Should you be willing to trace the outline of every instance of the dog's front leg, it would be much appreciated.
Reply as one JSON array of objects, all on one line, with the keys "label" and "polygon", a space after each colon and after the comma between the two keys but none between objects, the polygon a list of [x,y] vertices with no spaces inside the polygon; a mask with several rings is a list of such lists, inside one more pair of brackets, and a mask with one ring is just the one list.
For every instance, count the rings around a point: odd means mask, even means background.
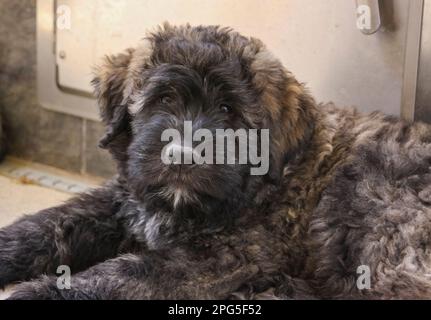
[{"label": "dog's front leg", "polygon": [[150,264],[151,262],[138,256],[127,254],[122,256],[100,263],[86,270],[76,274],[67,279],[63,276],[59,277],[51,276],[42,276],[37,279],[19,284],[14,289],[8,300],[93,300],[98,299],[109,300],[116,299],[145,298],[144,294],[149,292],[142,289],[145,280],[152,272]]},{"label": "dog's front leg", "polygon": [[229,297],[258,273],[258,268],[253,265],[243,265],[222,275],[210,272],[206,273],[200,273],[198,264],[194,266],[184,261],[170,261],[168,257],[162,254],[148,252],[140,255],[128,254],[100,263],[84,271],[74,275],[66,282],[64,277],[44,276],[32,281],[19,284],[8,299],[15,300],[62,300],[101,299],[105,300],[122,299],[225,299]]},{"label": "dog's front leg", "polygon": [[0,230],[0,288],[12,282],[30,279],[46,273],[55,273],[59,265],[66,265],[74,272],[78,272],[98,262],[118,255],[118,249],[123,240],[123,230],[115,214],[119,204],[115,202],[117,190],[115,186],[111,185],[80,196],[61,206],[41,211],[33,215],[27,216]]}]

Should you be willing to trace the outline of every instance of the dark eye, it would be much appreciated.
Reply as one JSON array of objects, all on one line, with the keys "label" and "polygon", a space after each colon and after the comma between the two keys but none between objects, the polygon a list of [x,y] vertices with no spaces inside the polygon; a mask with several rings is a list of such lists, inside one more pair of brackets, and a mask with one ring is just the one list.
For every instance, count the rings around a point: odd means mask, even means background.
[{"label": "dark eye", "polygon": [[222,112],[225,113],[231,113],[232,111],[232,107],[226,104],[221,104],[219,107]]},{"label": "dark eye", "polygon": [[173,103],[173,99],[171,97],[167,96],[164,96],[160,98],[160,102],[163,104],[169,104]]}]

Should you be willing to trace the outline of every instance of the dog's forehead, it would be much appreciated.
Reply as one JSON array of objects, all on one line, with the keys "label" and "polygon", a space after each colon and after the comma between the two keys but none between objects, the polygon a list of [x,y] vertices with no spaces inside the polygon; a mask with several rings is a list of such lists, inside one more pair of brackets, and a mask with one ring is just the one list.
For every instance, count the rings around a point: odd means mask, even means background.
[{"label": "dog's forehead", "polygon": [[151,58],[155,65],[165,64],[178,65],[184,66],[194,70],[200,74],[207,72],[223,63],[237,61],[239,64],[240,57],[230,54],[226,50],[216,43],[193,41],[182,39],[173,39],[173,40],[158,44],[153,49]]},{"label": "dog's forehead", "polygon": [[148,39],[152,45],[152,50],[151,59],[155,64],[165,63],[178,64],[196,68],[202,68],[215,65],[227,60],[241,60],[243,51],[242,48],[246,47],[250,42],[248,39],[232,31],[233,30],[209,26],[210,27],[180,28],[169,28],[157,33],[153,33]]},{"label": "dog's forehead", "polygon": [[172,86],[183,84],[187,84],[205,87],[206,86],[212,86],[223,87],[223,84],[229,83],[229,87],[235,87],[239,79],[244,80],[249,72],[246,62],[242,60],[242,56],[230,48],[224,42],[219,42],[214,38],[198,39],[176,35],[162,40],[153,39],[150,43],[151,49],[149,54],[151,63],[143,70],[143,87],[148,89],[159,85]]},{"label": "dog's forehead", "polygon": [[269,81],[283,80],[283,69],[279,62],[270,55],[260,41],[254,38],[247,38],[229,29],[221,29],[209,27],[184,27],[174,28],[168,27],[145,38],[145,46],[138,47],[133,56],[131,64],[128,69],[131,75],[125,96],[129,97],[134,106],[136,101],[140,101],[138,108],[145,101],[150,101],[157,98],[157,95],[169,94],[168,90],[183,92],[188,93],[193,87],[195,92],[203,92],[208,99],[216,101],[222,96],[226,99],[238,104],[249,104],[257,101],[262,93],[268,86]]}]

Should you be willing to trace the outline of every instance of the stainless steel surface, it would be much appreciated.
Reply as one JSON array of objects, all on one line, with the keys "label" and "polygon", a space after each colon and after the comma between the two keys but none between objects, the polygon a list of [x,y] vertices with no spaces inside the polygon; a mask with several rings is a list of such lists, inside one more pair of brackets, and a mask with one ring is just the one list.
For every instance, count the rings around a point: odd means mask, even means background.
[{"label": "stainless steel surface", "polygon": [[358,27],[363,34],[370,35],[376,33],[380,28],[382,23],[380,9],[380,0],[356,0],[356,8],[358,17],[357,18]]},{"label": "stainless steel surface", "polygon": [[424,0],[414,0],[410,2],[408,13],[408,21],[406,41],[403,81],[401,116],[406,120],[413,121],[415,117],[415,108],[417,92],[417,84],[419,68],[419,58],[421,38],[422,28],[422,21],[424,5]]},{"label": "stainless steel surface", "polygon": [[425,121],[431,124],[431,0],[425,0],[424,9],[422,34],[420,50],[419,69],[417,87],[416,103],[415,116],[415,120]]},{"label": "stainless steel surface", "polygon": [[[98,119],[95,100],[80,95],[83,91],[90,92],[89,82],[92,65],[97,64],[104,53],[115,53],[137,43],[146,31],[167,20],[173,24],[215,24],[230,26],[244,34],[262,39],[273,53],[281,59],[286,68],[293,72],[301,82],[305,82],[318,101],[332,101],[339,105],[353,105],[366,112],[377,110],[396,115],[401,113],[401,92],[406,91],[406,75],[404,71],[409,14],[409,3],[423,0],[380,0],[379,9],[381,24],[380,30],[372,36],[365,36],[358,31],[355,21],[355,2],[343,0],[274,0],[263,2],[259,0],[224,0],[212,1],[190,0],[76,0],[58,0],[58,4],[70,6],[72,19],[71,30],[54,34],[54,0],[38,0],[38,73],[39,95],[41,104],[47,108],[91,119]],[[57,54],[52,53],[51,48],[56,39]],[[59,53],[62,49],[65,53],[65,59],[61,59]],[[60,69],[56,79],[56,64]]]},{"label": "stainless steel surface", "polygon": [[55,51],[55,30],[54,26],[55,20],[55,0],[37,0],[37,84],[38,98],[39,102],[44,108],[85,118],[95,120],[99,120],[99,115],[95,99],[91,98],[90,95],[85,96],[64,90],[58,85],[57,79]]}]

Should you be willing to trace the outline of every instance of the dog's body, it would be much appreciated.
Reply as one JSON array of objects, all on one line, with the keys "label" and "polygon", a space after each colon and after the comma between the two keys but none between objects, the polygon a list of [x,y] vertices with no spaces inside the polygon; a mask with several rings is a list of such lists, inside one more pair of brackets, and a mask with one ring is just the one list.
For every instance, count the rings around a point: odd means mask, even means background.
[{"label": "dog's body", "polygon": [[[431,127],[420,123],[411,124],[377,113],[364,116],[351,109],[342,110],[330,105],[317,106],[302,86],[270,55],[259,41],[245,38],[231,31],[214,27],[165,27],[149,37],[145,45],[107,60],[94,81],[104,120],[109,129],[101,144],[110,150],[119,165],[119,176],[102,188],[81,196],[64,205],[28,216],[0,231],[0,286],[16,281],[31,280],[17,286],[13,299],[45,298],[70,299],[217,298],[431,298],[431,171]],[[271,136],[269,173],[264,176],[250,176],[247,165],[219,165],[178,169],[160,164],[160,132],[190,118],[205,128],[269,128]],[[70,289],[59,289],[54,274],[58,265],[69,265],[73,273]],[[358,270],[370,271],[370,288],[358,286]]]}]

